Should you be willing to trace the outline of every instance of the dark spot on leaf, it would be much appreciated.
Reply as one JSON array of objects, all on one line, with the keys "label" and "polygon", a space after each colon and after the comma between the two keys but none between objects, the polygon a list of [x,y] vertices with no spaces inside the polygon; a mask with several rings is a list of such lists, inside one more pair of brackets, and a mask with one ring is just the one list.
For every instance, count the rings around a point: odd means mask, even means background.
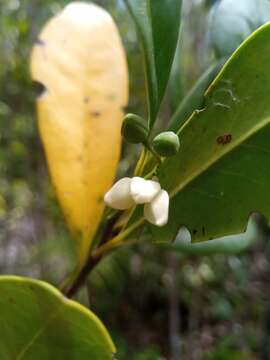
[{"label": "dark spot on leaf", "polygon": [[9,299],[8,297],[8,301],[13,304],[15,303],[15,302],[14,298],[10,297]]},{"label": "dark spot on leaf", "polygon": [[99,117],[101,114],[102,113],[98,111],[94,111],[89,114],[94,117]]},{"label": "dark spot on leaf", "polygon": [[225,145],[230,143],[232,140],[232,135],[230,134],[226,134],[219,136],[216,140],[217,144],[221,145]]},{"label": "dark spot on leaf", "polygon": [[196,235],[198,231],[195,229],[193,231],[193,235]]},{"label": "dark spot on leaf", "polygon": [[45,46],[46,44],[47,43],[43,40],[39,38],[35,41],[35,43],[36,45],[41,46]]},{"label": "dark spot on leaf", "polygon": [[202,229],[202,233],[204,237],[206,232],[205,230],[205,227],[203,225]]}]

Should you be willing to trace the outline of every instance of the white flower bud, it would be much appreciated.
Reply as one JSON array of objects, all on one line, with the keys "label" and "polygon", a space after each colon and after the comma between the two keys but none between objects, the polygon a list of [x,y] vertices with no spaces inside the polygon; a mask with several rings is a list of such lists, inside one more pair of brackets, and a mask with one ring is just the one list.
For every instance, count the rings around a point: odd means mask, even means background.
[{"label": "white flower bud", "polygon": [[130,192],[131,190],[131,195],[133,198],[136,204],[142,204],[146,203],[151,202],[156,195],[157,195],[161,188],[159,183],[155,181],[150,180],[146,180],[140,177],[133,177],[131,181]]},{"label": "white flower bud", "polygon": [[168,221],[169,205],[169,197],[168,193],[164,190],[160,190],[159,192],[150,203],[145,204],[144,209],[144,215],[147,221],[148,221],[152,224],[160,227],[166,225]]},{"label": "white flower bud", "polygon": [[112,188],[105,194],[104,198],[104,202],[110,207],[114,209],[121,210],[123,210],[131,208],[135,203],[130,193],[131,178],[125,177],[120,180],[114,184]]}]

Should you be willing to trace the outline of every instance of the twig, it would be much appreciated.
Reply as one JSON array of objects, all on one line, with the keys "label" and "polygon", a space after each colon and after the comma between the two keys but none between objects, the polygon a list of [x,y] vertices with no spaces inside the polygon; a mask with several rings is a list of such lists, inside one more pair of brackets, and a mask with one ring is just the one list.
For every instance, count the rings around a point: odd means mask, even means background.
[{"label": "twig", "polygon": [[109,241],[102,245],[100,247],[93,251],[92,256],[94,258],[98,258],[101,256],[110,252],[114,249],[122,245],[127,236],[129,235],[136,230],[139,226],[143,224],[144,220],[145,219],[141,218],[125,230],[119,233],[119,234]]},{"label": "twig", "polygon": [[[102,237],[101,244],[102,245],[93,251],[87,262],[82,269],[79,274],[73,282],[70,287],[67,288],[64,292],[66,296],[70,298],[74,296],[77,292],[84,284],[88,276],[91,272],[97,265],[103,257],[105,255],[109,253],[116,248],[122,245],[126,237],[129,235],[143,223],[143,219],[140,219],[124,231],[119,233],[118,235],[110,239],[111,233],[106,226],[104,233],[104,237],[106,237],[107,241]],[[111,232],[114,227],[110,224]]]},{"label": "twig", "polygon": [[[98,256],[94,257],[89,257],[89,258],[87,262],[81,270],[77,277],[75,279],[70,286],[65,289],[64,290],[65,295],[70,298],[74,296],[81,286],[83,286],[86,281],[89,274],[100,261],[102,257],[102,253]],[[101,247],[103,245],[112,237],[114,225],[117,220],[118,219],[120,214],[116,213],[113,217],[109,219],[103,231],[103,233],[99,243]]]},{"label": "twig", "polygon": [[85,265],[82,269],[79,275],[69,289],[67,290],[65,294],[68,298],[72,298],[77,292],[84,284],[86,282],[87,278],[90,273],[100,261],[102,257],[101,255],[101,257],[93,258],[92,257],[88,259],[87,263]]}]

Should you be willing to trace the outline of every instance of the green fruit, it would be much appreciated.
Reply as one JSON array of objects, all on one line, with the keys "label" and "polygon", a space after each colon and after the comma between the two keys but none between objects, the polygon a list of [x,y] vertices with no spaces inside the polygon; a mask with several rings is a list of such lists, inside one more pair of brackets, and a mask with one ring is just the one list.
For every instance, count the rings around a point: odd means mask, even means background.
[{"label": "green fruit", "polygon": [[161,133],[154,138],[153,143],[153,147],[154,149],[160,156],[167,157],[176,155],[178,152],[180,147],[180,143],[179,138],[174,132],[170,131],[169,132],[165,132]]},{"label": "green fruit", "polygon": [[149,129],[147,124],[145,120],[139,116],[134,114],[127,114],[125,118],[124,119],[121,132],[126,141],[127,141],[134,144],[144,143],[147,141],[149,134]]}]

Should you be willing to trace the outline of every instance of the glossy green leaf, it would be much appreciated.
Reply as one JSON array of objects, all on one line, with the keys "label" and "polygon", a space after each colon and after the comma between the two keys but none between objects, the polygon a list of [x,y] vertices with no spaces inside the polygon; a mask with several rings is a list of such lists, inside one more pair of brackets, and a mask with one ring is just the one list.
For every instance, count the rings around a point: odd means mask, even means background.
[{"label": "glossy green leaf", "polygon": [[0,351],[0,356],[1,360],[37,360],[65,359],[68,360],[84,360],[94,359],[111,360],[115,352],[115,348],[109,335],[101,322],[92,312],[75,302],[67,299],[59,292],[49,284],[35,280],[11,276],[4,276],[0,278],[0,326],[1,330]]},{"label": "glossy green leaf", "polygon": [[[198,111],[203,108],[204,102],[204,94],[205,92],[220,70],[225,61],[224,59],[215,62],[207,69],[180,103],[170,121],[169,131],[177,132],[186,120],[187,121],[194,111]],[[155,160],[150,154],[148,162],[145,166],[145,174],[147,174],[155,164]]]},{"label": "glossy green leaf", "polygon": [[180,26],[181,0],[124,0],[128,8],[136,26],[137,32],[142,45],[144,58],[149,108],[149,112],[150,124],[153,125],[158,112],[161,101],[162,101],[169,77],[177,44],[179,30]]},{"label": "glossy green leaf", "polygon": [[203,74],[180,103],[171,119],[169,129],[173,131],[177,131],[183,123],[185,121],[189,118],[195,110],[199,110],[203,107],[204,99],[204,94],[205,92],[220,70],[225,61],[218,61],[210,66]]},{"label": "glossy green leaf", "polygon": [[233,234],[244,232],[249,215],[253,212],[258,212],[270,217],[270,169],[269,165],[270,149],[270,104],[268,95],[270,91],[270,23],[262,27],[249,37],[245,42],[234,54],[224,67],[219,75],[209,88],[206,94],[205,108],[195,113],[182,127],[179,131],[181,146],[180,152],[174,157],[165,161],[159,170],[158,174],[162,187],[169,191],[171,198],[169,222],[163,229],[152,228],[155,240],[162,240],[166,241],[174,239],[180,227],[185,226],[190,230],[194,242],[204,241]]},{"label": "glossy green leaf", "polygon": [[199,255],[210,255],[223,254],[232,255],[241,253],[251,248],[255,243],[257,241],[265,236],[265,231],[266,224],[264,224],[265,219],[255,214],[250,217],[247,228],[245,232],[237,235],[231,235],[216,239],[198,243],[191,244],[191,234],[185,227],[181,228],[178,234],[174,243],[161,243],[160,246],[164,249],[171,251],[174,251],[186,254]]}]

